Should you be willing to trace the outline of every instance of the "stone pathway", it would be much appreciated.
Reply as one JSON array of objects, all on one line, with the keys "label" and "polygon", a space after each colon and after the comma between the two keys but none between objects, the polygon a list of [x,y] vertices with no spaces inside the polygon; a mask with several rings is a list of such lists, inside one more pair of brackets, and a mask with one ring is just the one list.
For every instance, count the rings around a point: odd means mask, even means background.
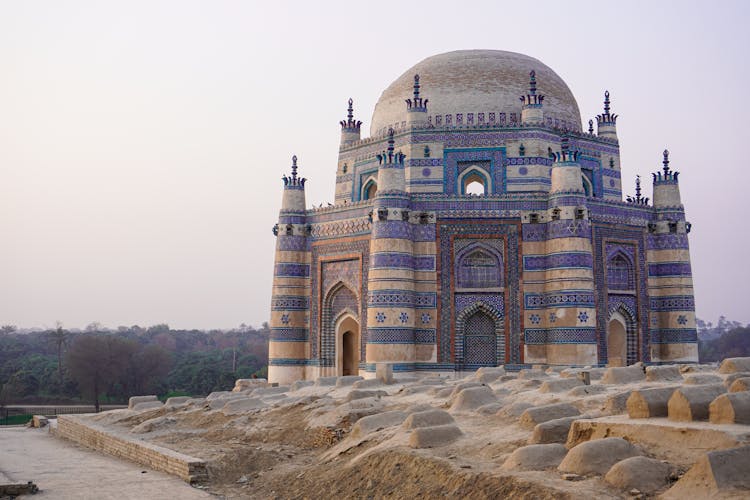
[{"label": "stone pathway", "polygon": [[33,481],[42,491],[32,498],[117,500],[138,499],[178,499],[185,500],[218,498],[198,489],[194,488],[178,478],[86,449],[64,440],[51,436],[47,429],[14,428],[0,428],[0,477],[4,476],[14,482]]}]

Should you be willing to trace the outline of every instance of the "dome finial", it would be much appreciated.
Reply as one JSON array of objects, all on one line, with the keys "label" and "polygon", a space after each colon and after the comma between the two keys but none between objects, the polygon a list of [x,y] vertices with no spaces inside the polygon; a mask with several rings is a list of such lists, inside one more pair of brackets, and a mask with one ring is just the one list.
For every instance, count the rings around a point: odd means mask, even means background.
[{"label": "dome finial", "polygon": [[412,98],[404,100],[407,104],[407,111],[416,111],[427,112],[427,107],[428,99],[423,99],[420,95],[420,75],[415,73],[413,83],[413,94]]},{"label": "dome finial", "polygon": [[541,94],[537,95],[536,76],[535,70],[529,71],[529,90],[527,95],[521,95],[519,99],[523,104],[525,110],[527,106],[528,107],[541,107],[543,101],[545,96]]}]

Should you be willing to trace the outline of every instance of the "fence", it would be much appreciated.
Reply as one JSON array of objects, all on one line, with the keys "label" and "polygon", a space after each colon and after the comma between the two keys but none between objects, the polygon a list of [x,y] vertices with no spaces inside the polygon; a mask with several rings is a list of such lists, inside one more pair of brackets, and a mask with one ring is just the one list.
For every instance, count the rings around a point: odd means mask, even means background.
[{"label": "fence", "polygon": [[[92,405],[66,405],[62,406],[40,405],[10,405],[8,406],[0,407],[0,425],[22,425],[29,421],[33,415],[44,415],[48,417],[55,417],[59,415],[74,414],[95,413],[95,407]],[[100,405],[100,411],[105,411],[115,409],[127,408],[127,405]]]}]

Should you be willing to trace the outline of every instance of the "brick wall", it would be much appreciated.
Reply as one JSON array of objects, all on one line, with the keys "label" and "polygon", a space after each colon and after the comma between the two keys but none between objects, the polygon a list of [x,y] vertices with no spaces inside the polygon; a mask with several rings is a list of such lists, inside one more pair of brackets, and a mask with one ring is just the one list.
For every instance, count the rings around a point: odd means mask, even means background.
[{"label": "brick wall", "polygon": [[133,438],[85,421],[85,417],[69,415],[59,417],[55,434],[59,436],[100,452],[141,464],[153,469],[175,475],[191,484],[207,480],[208,474],[205,461],[153,444],[138,440]]}]

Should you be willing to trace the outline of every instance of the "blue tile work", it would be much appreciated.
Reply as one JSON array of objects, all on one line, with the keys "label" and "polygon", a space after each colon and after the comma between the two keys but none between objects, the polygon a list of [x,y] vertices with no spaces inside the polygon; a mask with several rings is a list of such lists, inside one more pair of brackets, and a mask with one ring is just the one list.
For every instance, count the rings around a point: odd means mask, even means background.
[{"label": "blue tile work", "polygon": [[453,360],[457,369],[477,368],[481,366],[494,366],[505,363],[505,343],[504,316],[492,306],[482,301],[476,301],[455,316],[455,333],[453,345],[454,355]]},{"label": "blue tile work", "polygon": [[670,233],[669,234],[655,235],[649,234],[647,238],[647,248],[651,250],[672,249],[689,249],[687,233],[678,233],[674,234]]},{"label": "blue tile work", "polygon": [[[366,286],[368,274],[369,239],[341,241],[327,244],[319,244],[311,246],[311,287],[312,293],[310,313],[310,332],[311,358],[317,363],[321,361],[318,345],[320,341],[321,321],[320,300],[319,289],[322,289],[324,294],[339,281],[358,293],[361,318],[366,318],[366,301],[367,293],[362,291]],[[360,318],[361,341],[361,350],[360,359],[365,359],[365,329]],[[323,271],[319,271],[321,267],[321,258],[335,258],[339,255],[341,260],[335,260],[322,263]],[[352,254],[361,255],[361,261],[350,258]],[[321,284],[319,273],[324,277]]]},{"label": "blue tile work", "polygon": [[648,274],[652,277],[691,277],[691,267],[689,262],[662,262],[660,263],[652,263],[648,265]]},{"label": "blue tile work", "polygon": [[412,229],[413,241],[418,242],[434,242],[436,239],[436,230],[434,224],[421,224],[415,225]]},{"label": "blue tile work", "polygon": [[626,320],[628,315],[633,319],[637,318],[637,307],[636,298],[634,295],[608,294],[608,313],[607,320],[615,310],[624,310],[626,313]]},{"label": "blue tile work", "polygon": [[436,336],[436,329],[424,329],[414,328],[414,342],[417,344],[435,344]]},{"label": "blue tile work", "polygon": [[308,239],[304,236],[298,235],[285,235],[285,238],[277,238],[277,250],[284,251],[306,251],[308,243]]},{"label": "blue tile work", "polygon": [[307,341],[307,328],[272,328],[270,332],[270,341],[287,342],[302,342]]},{"label": "blue tile work", "polygon": [[464,310],[478,302],[484,303],[495,314],[500,317],[504,317],[504,298],[502,294],[495,292],[486,293],[476,292],[474,293],[455,293],[455,315],[457,316],[463,312]]},{"label": "blue tile work", "polygon": [[[597,324],[596,329],[599,333],[597,345],[599,364],[607,364],[607,349],[606,336],[607,326],[611,313],[609,302],[611,297],[617,297],[617,301],[624,298],[619,295],[608,295],[606,280],[607,260],[607,252],[604,243],[624,245],[632,247],[633,256],[635,264],[636,280],[635,296],[631,296],[639,342],[639,361],[650,362],[650,340],[647,310],[649,303],[647,283],[646,262],[645,227],[612,226],[608,224],[593,224],[594,276],[597,298]],[[613,208],[619,211],[619,206]]]},{"label": "blue tile work", "polygon": [[555,344],[597,344],[596,328],[592,328],[582,327],[580,328],[565,328],[533,329],[525,329],[524,333],[525,337],[525,344],[532,345]]},{"label": "blue tile work", "polygon": [[580,268],[583,269],[590,269],[593,263],[591,253],[585,252],[562,252],[543,255],[524,255],[523,262],[524,271],[541,271],[553,269]]},{"label": "blue tile work", "polygon": [[562,307],[594,307],[594,293],[590,290],[569,290],[565,291],[560,291],[540,293],[528,293],[524,294],[525,309],[543,309],[551,307],[561,308]]},{"label": "blue tile work", "polygon": [[373,255],[372,260],[372,268],[410,269],[418,271],[435,271],[435,256],[416,255],[396,252],[384,252]]},{"label": "blue tile work", "polygon": [[[508,302],[504,304],[504,312],[508,320],[510,332],[519,332],[521,308],[518,289],[520,273],[519,244],[519,225],[514,221],[484,220],[482,224],[476,224],[473,220],[440,221],[438,225],[438,240],[440,259],[439,283],[440,291],[438,354],[438,362],[451,363],[451,338],[456,326],[452,324],[453,298],[452,292],[453,274],[453,263],[451,259],[453,252],[453,241],[473,240],[476,234],[488,238],[481,241],[507,239],[507,251],[505,255],[505,296]],[[509,335],[509,346],[503,345],[503,351],[507,349],[510,363],[520,363],[520,350],[519,339],[514,335]],[[457,340],[455,348],[459,348]]]},{"label": "blue tile work", "polygon": [[375,305],[379,307],[392,307],[396,308],[403,307],[410,307],[426,309],[431,309],[436,307],[436,294],[431,292],[406,292],[402,290],[373,290],[369,292],[368,300],[368,304]]},{"label": "blue tile work", "polygon": [[685,343],[693,343],[697,342],[697,331],[693,328],[686,328],[684,329],[675,328],[671,329],[653,329],[651,332],[651,343],[656,344]]},{"label": "blue tile work", "polygon": [[[458,184],[458,178],[462,170],[473,164],[482,163],[486,162],[489,166],[489,173],[492,179],[492,191],[488,194],[504,193],[506,190],[506,170],[504,167],[503,157],[505,153],[505,147],[500,148],[444,149],[444,156],[445,169],[444,178],[444,194],[461,194],[461,188]],[[487,171],[487,165],[483,166]]]},{"label": "blue tile work", "polygon": [[550,167],[553,165],[553,161],[549,158],[545,157],[509,157],[504,160],[504,166],[533,165],[542,165]]},{"label": "blue tile work", "polygon": [[693,296],[685,295],[679,295],[677,296],[670,296],[650,297],[650,310],[653,311],[695,311],[695,301]]},{"label": "blue tile work", "polygon": [[277,295],[272,298],[271,310],[307,310],[309,307],[309,297],[295,296]]},{"label": "blue tile work", "polygon": [[381,343],[388,344],[409,344],[414,343],[414,329],[412,328],[388,327],[384,326],[380,326],[376,329],[368,328],[368,338],[367,342],[371,344],[377,344]]},{"label": "blue tile work", "polygon": [[585,220],[561,220],[559,221],[551,221],[545,225],[548,225],[547,234],[547,238],[550,239],[576,237],[591,239],[591,227],[589,221]]},{"label": "blue tile work", "polygon": [[383,221],[373,225],[371,237],[376,238],[410,239],[412,236],[411,224],[404,224],[400,221]]},{"label": "blue tile work", "polygon": [[307,278],[310,274],[310,266],[306,264],[290,263],[276,263],[275,268],[274,275],[278,277],[292,277]]}]

